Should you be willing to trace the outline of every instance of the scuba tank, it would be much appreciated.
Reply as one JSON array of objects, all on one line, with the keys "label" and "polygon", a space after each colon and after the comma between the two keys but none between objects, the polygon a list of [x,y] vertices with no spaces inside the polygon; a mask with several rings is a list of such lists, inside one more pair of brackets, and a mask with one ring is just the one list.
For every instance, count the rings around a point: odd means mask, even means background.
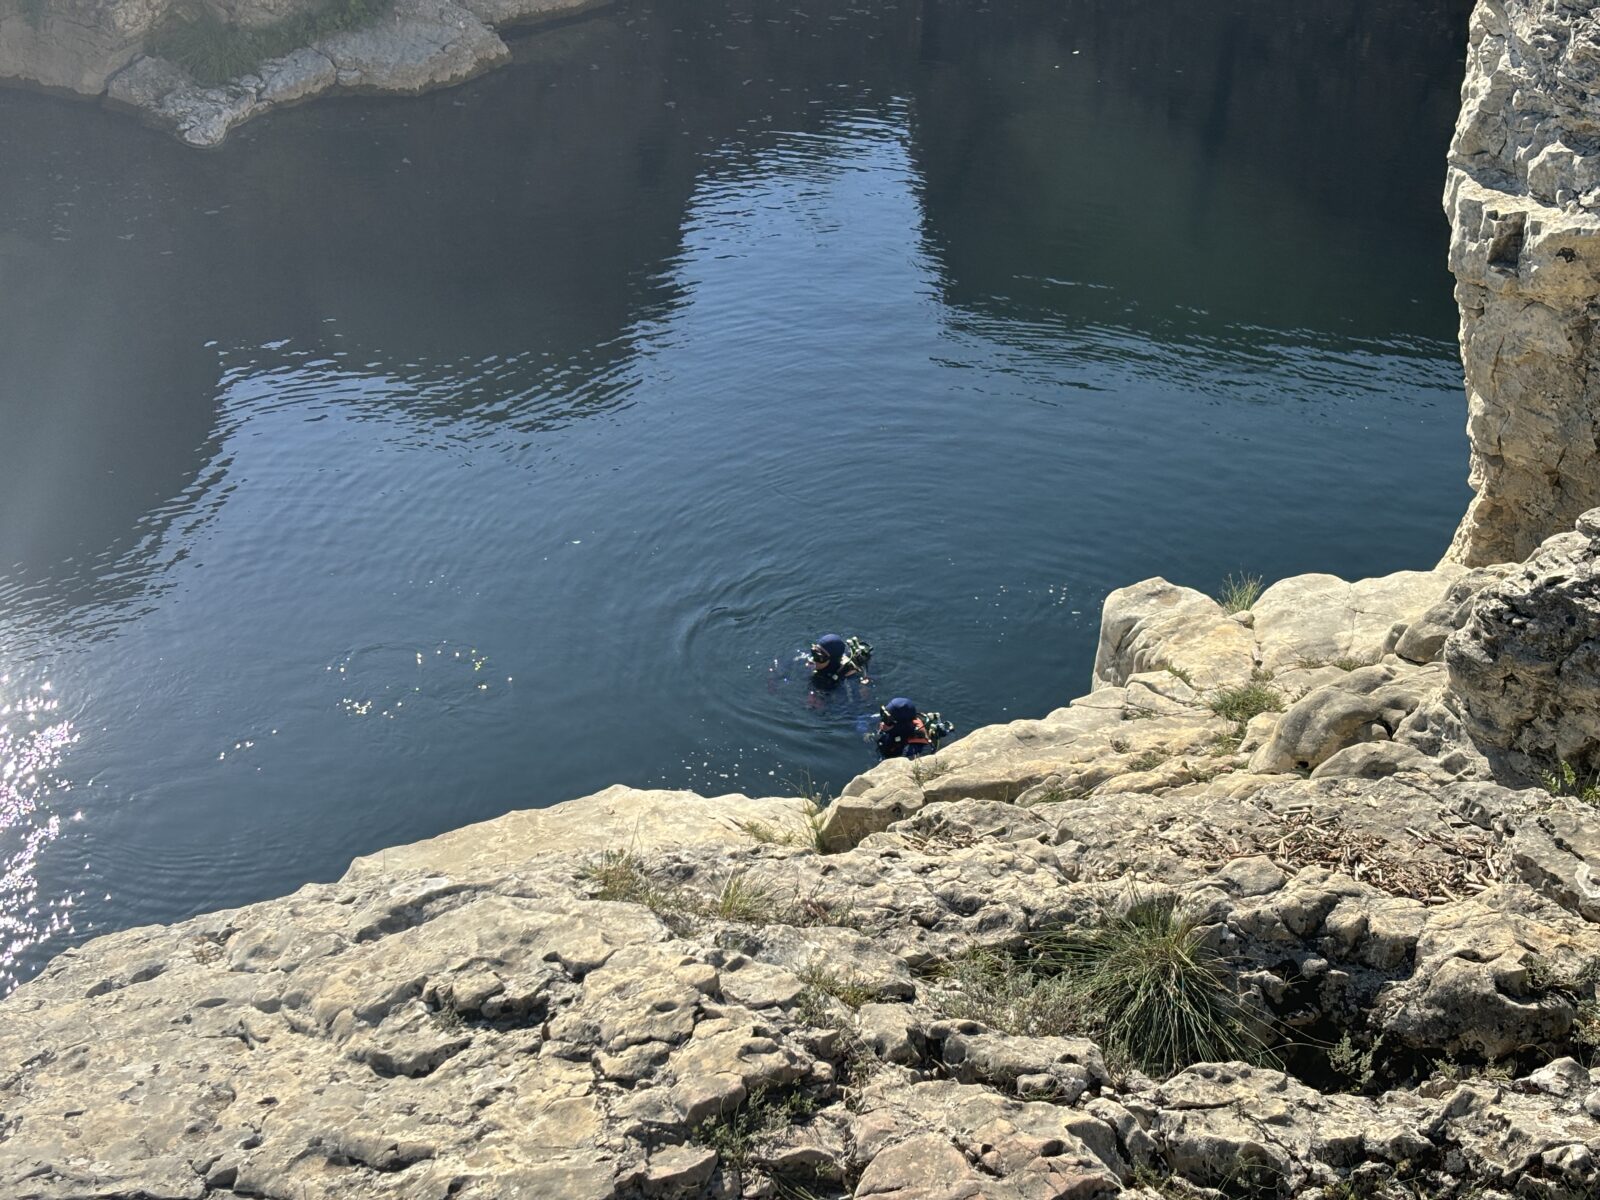
[{"label": "scuba tank", "polygon": [[857,668],[860,673],[865,674],[873,651],[872,646],[857,636],[851,636],[846,639],[846,656]]},{"label": "scuba tank", "polygon": [[931,744],[931,749],[936,749],[941,741],[955,732],[955,724],[945,719],[937,711],[919,714]]}]

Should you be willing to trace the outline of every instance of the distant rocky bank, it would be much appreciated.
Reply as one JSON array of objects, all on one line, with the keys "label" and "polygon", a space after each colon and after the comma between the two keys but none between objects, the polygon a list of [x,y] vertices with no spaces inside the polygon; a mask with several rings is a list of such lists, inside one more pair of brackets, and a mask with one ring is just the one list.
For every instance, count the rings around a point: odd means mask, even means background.
[{"label": "distant rocky bank", "polygon": [[[1303,1197],[1307,1200],[1585,1200],[1600,1194],[1600,512],[1592,330],[1600,116],[1600,12],[1554,0],[1479,0],[1449,187],[1477,497],[1444,564],[1351,583],[1325,574],[1282,579],[1231,612],[1203,593],[1152,578],[1107,597],[1090,691],[1048,716],[975,730],[928,759],[880,764],[830,802],[613,789],[550,809],[521,812],[357,860],[340,881],[171,926],[127,930],[67,952],[0,1005],[0,1192],[7,1198],[401,1198],[1047,1200]],[[1110,1007],[1105,949],[1169,955],[1146,995]],[[1192,1018],[1202,1026],[1162,1031],[1150,1013]]]},{"label": "distant rocky bank", "polygon": [[[464,81],[508,60],[511,52],[497,30],[565,17],[606,4],[603,0],[394,0],[363,25],[321,35],[223,81],[199,81],[181,66],[153,51],[168,24],[195,10],[175,0],[0,0],[0,78],[105,99],[198,147],[216,147],[237,125],[278,107],[337,92],[412,94]],[[226,26],[261,29],[296,17],[306,18],[305,28],[316,29],[315,16],[330,0],[203,0],[199,13]]]}]

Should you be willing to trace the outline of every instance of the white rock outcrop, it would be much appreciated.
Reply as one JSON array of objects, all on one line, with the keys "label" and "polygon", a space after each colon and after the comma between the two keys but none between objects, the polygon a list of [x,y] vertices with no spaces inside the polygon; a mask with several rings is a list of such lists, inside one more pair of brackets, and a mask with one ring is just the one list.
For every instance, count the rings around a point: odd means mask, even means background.
[{"label": "white rock outcrop", "polygon": [[[366,28],[326,35],[221,86],[203,86],[171,62],[143,53],[150,39],[175,10],[174,0],[40,0],[34,11],[0,0],[0,81],[15,80],[106,98],[109,104],[132,111],[197,148],[217,146],[235,127],[276,107],[337,91],[416,93],[464,81],[507,60],[511,52],[496,31],[500,27],[561,17],[602,5],[608,0],[399,0]],[[311,6],[304,0],[211,0],[211,7],[227,21],[244,26],[261,26]]]},{"label": "white rock outcrop", "polygon": [[1445,204],[1452,226],[1450,266],[1457,279],[1471,449],[1470,481],[1476,493],[1447,556],[1473,566],[1525,558],[1543,539],[1568,528],[1580,513],[1600,503],[1600,303],[1600,8],[1572,0],[1479,0],[1473,14],[1462,109],[1450,152]]}]

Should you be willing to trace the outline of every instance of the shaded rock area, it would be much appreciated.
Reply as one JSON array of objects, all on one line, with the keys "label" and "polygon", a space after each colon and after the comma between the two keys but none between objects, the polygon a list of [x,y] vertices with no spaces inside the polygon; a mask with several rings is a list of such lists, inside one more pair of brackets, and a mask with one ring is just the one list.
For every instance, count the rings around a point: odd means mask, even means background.
[{"label": "shaded rock area", "polygon": [[1467,392],[1473,499],[1448,557],[1473,566],[1522,558],[1600,500],[1600,347],[1594,336],[1600,281],[1600,14],[1593,5],[1562,0],[1479,0],[1473,15],[1462,108],[1450,154],[1445,206],[1453,227],[1449,264],[1456,277]]},{"label": "shaded rock area", "polygon": [[[606,0],[396,0],[390,9],[365,28],[327,34],[220,86],[205,86],[171,61],[145,53],[146,47],[175,10],[174,0],[44,0],[31,4],[0,0],[0,77],[101,97],[200,148],[219,145],[233,128],[274,108],[335,91],[410,94],[461,82],[507,60],[511,53],[496,28],[557,18],[597,7]],[[281,0],[220,0],[212,6],[223,20],[242,26],[259,26],[309,7]]]},{"label": "shaded rock area", "polygon": [[1462,628],[1448,639],[1445,650],[1453,690],[1463,698],[1463,718],[1473,741],[1525,776],[1567,768],[1586,781],[1600,775],[1600,639],[1600,509],[1580,517],[1576,531],[1551,537],[1525,564],[1481,592]]},{"label": "shaded rock area", "polygon": [[[548,810],[520,813],[358,860],[339,882],[172,926],[127,930],[66,953],[0,1005],[0,1193],[8,1197],[742,1197],[1054,1198],[1214,1196],[1571,1198],[1600,1195],[1599,814],[1581,794],[1518,785],[1494,723],[1509,686],[1457,663],[1517,661],[1553,745],[1589,764],[1588,690],[1561,686],[1562,667],[1600,640],[1600,609],[1589,603],[1599,511],[1515,569],[1469,575],[1459,568],[1348,584],[1323,576],[1283,581],[1242,614],[1156,579],[1108,599],[1095,691],[1045,718],[980,729],[926,759],[881,764],[821,814],[803,800],[613,789]],[[1248,1060],[1184,1061],[1150,1075],[1109,1014],[1061,1001],[1036,952],[1052,938],[1088,936],[1154,904],[1184,915],[1190,951],[1213,962],[1237,1012]]]}]

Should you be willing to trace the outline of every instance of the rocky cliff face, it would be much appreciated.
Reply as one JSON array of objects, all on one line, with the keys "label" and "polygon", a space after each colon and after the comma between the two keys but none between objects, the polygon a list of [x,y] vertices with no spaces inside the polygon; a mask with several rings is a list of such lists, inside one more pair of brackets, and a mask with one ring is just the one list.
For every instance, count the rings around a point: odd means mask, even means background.
[{"label": "rocky cliff face", "polygon": [[[127,930],[67,953],[0,1005],[0,1193],[13,1198],[359,1197],[574,1200],[873,1197],[900,1200],[1076,1200],[1240,1196],[1581,1200],[1600,1192],[1600,887],[1600,817],[1578,781],[1528,789],[1496,774],[1528,757],[1590,763],[1600,743],[1589,692],[1544,688],[1600,639],[1600,510],[1515,570],[1413,572],[1351,584],[1326,575],[1282,581],[1243,614],[1156,579],[1112,595],[1106,607],[1095,691],[1045,718],[981,729],[924,760],[879,765],[821,815],[801,801],[613,790],[359,859],[340,882],[169,927]],[[1236,1029],[1233,1055],[1154,1054],[1048,964],[1052,939],[1090,939],[1152,919],[1209,965],[1213,1000]],[[1545,722],[1507,748],[1489,739],[1506,681],[1470,668],[1510,657],[1535,670],[1524,701]]]},{"label": "rocky cliff face", "polygon": [[1600,500],[1600,341],[1595,335],[1600,293],[1600,9],[1572,0],[1479,0],[1473,19],[1462,110],[1451,152],[1445,205],[1453,226],[1450,265],[1456,276],[1468,401],[1474,499],[1449,552],[1450,559],[1473,565],[1519,559]]},{"label": "rocky cliff face", "polygon": [[[414,93],[463,81],[508,59],[510,53],[496,28],[564,16],[603,4],[601,0],[396,0],[391,9],[366,28],[329,34],[259,65],[256,70],[217,86],[204,86],[172,62],[144,53],[151,38],[178,6],[175,0],[0,0],[0,81],[14,80],[108,99],[198,147],[217,146],[236,126],[273,108],[334,91]],[[312,0],[208,0],[208,6],[220,19],[239,26],[262,26],[319,6]]]},{"label": "rocky cliff face", "polygon": [[138,56],[145,40],[167,14],[172,0],[51,0],[47,3],[24,3],[19,0],[0,0],[0,79],[19,80],[87,95],[103,95],[109,79]]}]

